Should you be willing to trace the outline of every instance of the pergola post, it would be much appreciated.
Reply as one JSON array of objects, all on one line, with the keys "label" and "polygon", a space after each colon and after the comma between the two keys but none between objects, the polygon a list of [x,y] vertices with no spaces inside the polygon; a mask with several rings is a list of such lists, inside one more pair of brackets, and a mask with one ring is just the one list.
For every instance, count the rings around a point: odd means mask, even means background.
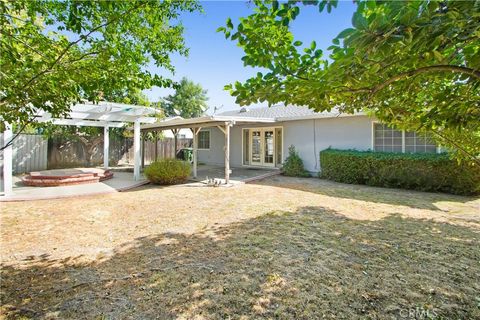
[{"label": "pergola post", "polygon": [[172,132],[174,136],[174,158],[176,158],[177,150],[177,140],[178,136],[177,138],[178,132],[180,130],[176,129],[171,129]]},{"label": "pergola post", "polygon": [[10,123],[5,123],[5,130],[3,133],[3,147],[9,143],[11,144],[3,150],[3,174],[4,192],[5,196],[11,195],[13,191],[12,165],[13,161],[13,147],[12,143],[10,143],[13,137],[12,127]]},{"label": "pergola post", "polygon": [[158,131],[154,131],[155,139],[154,157],[154,161],[157,161],[158,159]]},{"label": "pergola post", "polygon": [[146,133],[142,134],[141,135],[141,168],[143,169],[145,166],[145,134]]},{"label": "pergola post", "polygon": [[193,133],[193,166],[192,170],[193,174],[193,178],[197,178],[197,168],[198,158],[197,154],[198,146],[198,134],[201,129],[200,127],[198,128],[191,128],[191,129]]},{"label": "pergola post", "polygon": [[108,124],[104,126],[104,138],[103,155],[104,165],[104,169],[108,169],[109,167],[109,128]]},{"label": "pergola post", "polygon": [[140,180],[140,169],[141,161],[140,140],[140,122],[139,120],[135,120],[134,125],[134,180],[137,180],[136,181]]},{"label": "pergola post", "polygon": [[229,184],[230,172],[229,154],[230,152],[230,123],[226,123],[225,128],[225,147],[224,145],[225,153],[225,184]]}]

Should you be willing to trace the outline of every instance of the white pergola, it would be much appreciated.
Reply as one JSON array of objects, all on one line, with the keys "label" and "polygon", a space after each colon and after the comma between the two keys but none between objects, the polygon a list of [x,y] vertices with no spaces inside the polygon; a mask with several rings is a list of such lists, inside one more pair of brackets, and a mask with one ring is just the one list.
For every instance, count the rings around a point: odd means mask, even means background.
[{"label": "white pergola", "polygon": [[[141,106],[101,101],[97,103],[84,102],[71,107],[71,110],[65,118],[54,118],[49,113],[40,111],[35,119],[36,122],[48,122],[57,125],[104,127],[104,167],[108,170],[109,162],[109,128],[122,127],[133,122],[134,140],[134,179],[139,181],[140,177],[141,154],[140,145],[140,128],[141,124],[150,124],[156,122],[157,118],[148,116],[159,112],[157,109]],[[13,180],[12,174],[13,149],[11,145],[3,150],[3,157],[4,161],[3,172],[4,192],[7,196],[12,193]],[[12,128],[10,124],[6,124],[3,136],[4,141],[3,145],[9,143],[13,136]]]}]

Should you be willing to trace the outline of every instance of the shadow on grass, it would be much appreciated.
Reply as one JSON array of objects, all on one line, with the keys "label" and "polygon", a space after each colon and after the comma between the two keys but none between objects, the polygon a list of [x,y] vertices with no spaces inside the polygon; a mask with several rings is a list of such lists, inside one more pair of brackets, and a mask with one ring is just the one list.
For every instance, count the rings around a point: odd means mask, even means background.
[{"label": "shadow on grass", "polygon": [[7,318],[107,318],[160,319],[181,318],[185,319],[266,318],[298,319],[331,318],[398,318],[412,310],[433,316],[452,318],[474,318],[480,316],[478,305],[480,282],[478,268],[480,239],[477,230],[424,220],[408,219],[392,216],[376,221],[351,220],[321,207],[305,207],[296,212],[279,212],[191,235],[167,233],[140,238],[117,249],[111,257],[100,257],[92,263],[80,263],[78,258],[53,261],[46,256],[33,258],[22,267],[2,266],[2,311]]},{"label": "shadow on grass", "polygon": [[446,201],[460,203],[465,203],[479,199],[480,197],[473,197],[461,196],[443,193],[422,192],[418,191],[399,189],[375,187],[363,185],[345,184],[318,178],[299,178],[280,176],[277,176],[254,182],[259,185],[267,185],[284,188],[299,190],[332,197],[356,200],[393,205],[398,205],[421,209],[436,210],[441,210],[434,204],[437,202]]}]

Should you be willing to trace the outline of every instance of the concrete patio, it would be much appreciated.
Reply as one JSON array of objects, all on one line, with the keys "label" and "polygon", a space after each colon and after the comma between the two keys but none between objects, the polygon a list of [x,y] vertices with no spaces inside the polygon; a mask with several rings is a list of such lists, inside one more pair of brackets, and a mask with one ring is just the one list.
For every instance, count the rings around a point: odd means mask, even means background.
[{"label": "concrete patio", "polygon": [[35,187],[25,186],[22,182],[20,177],[16,176],[12,177],[14,181],[13,192],[11,195],[0,197],[0,201],[19,201],[36,200],[62,198],[68,197],[89,195],[110,193],[115,192],[119,192],[135,188],[148,183],[148,182],[142,175],[139,181],[135,180],[131,172],[114,172],[113,178],[101,182],[62,186],[44,187]]},{"label": "concrete patio", "polygon": [[[239,167],[231,168],[230,181],[230,185],[233,185],[241,183],[246,183],[279,174],[281,172],[275,168],[269,169],[261,168]],[[225,172],[225,168],[223,166],[203,165],[198,165],[197,174],[197,178],[193,178],[193,175],[190,179],[194,181],[204,181],[208,179],[214,179],[221,180],[223,184],[225,181],[224,176]]]},{"label": "concrete patio", "polygon": [[[120,192],[132,189],[149,183],[142,174],[140,180],[136,181],[131,172],[130,168],[115,168],[113,178],[101,182],[72,185],[45,187],[34,187],[24,185],[20,176],[13,176],[13,194],[0,197],[0,202],[11,201],[22,201],[51,199],[82,196]],[[278,169],[271,169],[242,167],[240,168],[231,168],[230,182],[227,186],[232,186],[266,178],[281,173]],[[193,186],[205,186],[207,178],[212,179],[220,180],[223,186],[225,186],[224,174],[225,170],[223,166],[198,165],[197,178],[190,177],[186,185]]]}]

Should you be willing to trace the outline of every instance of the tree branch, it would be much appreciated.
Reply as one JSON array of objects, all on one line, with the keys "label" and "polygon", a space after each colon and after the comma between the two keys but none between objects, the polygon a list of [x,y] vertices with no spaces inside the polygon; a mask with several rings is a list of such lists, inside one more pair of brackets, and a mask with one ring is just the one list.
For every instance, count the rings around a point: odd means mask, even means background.
[{"label": "tree branch", "polygon": [[393,83],[402,79],[412,77],[422,73],[443,72],[450,72],[466,74],[474,77],[480,79],[480,71],[470,68],[460,66],[448,65],[435,65],[433,66],[428,66],[400,73],[372,87],[354,88],[346,88],[345,90],[341,90],[338,92],[363,93],[369,93],[373,95]]},{"label": "tree branch", "polygon": [[[35,75],[26,82],[23,86],[18,89],[23,90],[26,88],[37,79],[47,73],[55,67],[63,58],[70,49],[77,44],[91,36],[92,34],[101,29],[118,20],[123,16],[128,14],[146,4],[146,2],[143,2],[138,5],[128,10],[124,13],[93,28],[86,34],[82,35],[75,41],[69,43],[60,54],[47,68]],[[6,101],[7,97],[1,98],[1,102]]]}]

